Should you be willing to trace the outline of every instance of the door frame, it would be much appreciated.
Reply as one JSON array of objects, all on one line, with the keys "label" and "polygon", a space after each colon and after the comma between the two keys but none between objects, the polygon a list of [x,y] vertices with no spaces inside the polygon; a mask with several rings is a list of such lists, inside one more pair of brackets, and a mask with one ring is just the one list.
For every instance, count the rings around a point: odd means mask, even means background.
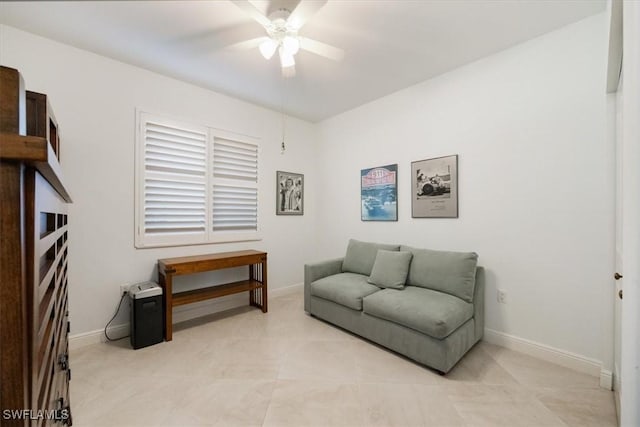
[{"label": "door frame", "polygon": [[640,330],[640,249],[640,88],[640,2],[624,1],[623,6],[623,53],[622,74],[625,82],[622,88],[621,111],[622,122],[621,127],[622,163],[622,244],[623,250],[622,261],[625,271],[620,273],[624,275],[622,308],[621,317],[620,415],[619,420],[621,426],[640,425],[640,369],[639,365],[640,355],[640,341],[637,337]]}]

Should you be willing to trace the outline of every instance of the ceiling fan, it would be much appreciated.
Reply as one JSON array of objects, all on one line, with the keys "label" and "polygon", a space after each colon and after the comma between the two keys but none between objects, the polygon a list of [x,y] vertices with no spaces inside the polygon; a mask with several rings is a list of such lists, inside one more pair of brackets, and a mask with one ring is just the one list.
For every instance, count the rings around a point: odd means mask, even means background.
[{"label": "ceiling fan", "polygon": [[302,27],[310,18],[316,12],[327,3],[327,0],[319,0],[309,1],[301,0],[292,11],[284,7],[266,16],[248,0],[232,0],[233,3],[244,11],[262,26],[266,32],[266,36],[247,40],[228,47],[238,49],[252,49],[257,47],[265,59],[270,60],[278,50],[283,77],[291,77],[295,75],[295,55],[302,49],[339,62],[344,56],[343,50],[315,40],[300,36],[299,32]]}]

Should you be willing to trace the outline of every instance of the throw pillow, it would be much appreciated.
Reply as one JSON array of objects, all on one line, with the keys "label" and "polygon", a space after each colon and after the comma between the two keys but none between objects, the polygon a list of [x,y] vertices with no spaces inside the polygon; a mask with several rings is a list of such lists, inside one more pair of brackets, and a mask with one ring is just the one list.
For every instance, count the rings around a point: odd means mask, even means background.
[{"label": "throw pillow", "polygon": [[403,289],[405,284],[413,254],[411,252],[389,251],[380,249],[377,253],[370,277],[369,276],[368,282],[377,286],[385,288]]}]

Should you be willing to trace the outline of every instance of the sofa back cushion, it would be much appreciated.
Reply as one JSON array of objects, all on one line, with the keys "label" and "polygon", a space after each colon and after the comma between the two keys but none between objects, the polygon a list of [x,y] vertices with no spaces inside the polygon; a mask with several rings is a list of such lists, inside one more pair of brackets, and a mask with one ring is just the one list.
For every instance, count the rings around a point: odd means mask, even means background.
[{"label": "sofa back cushion", "polygon": [[452,252],[413,248],[403,245],[400,250],[413,252],[413,257],[407,279],[407,285],[418,286],[446,293],[460,298],[467,302],[472,302],[474,293],[476,268],[478,255],[473,252]]},{"label": "sofa back cushion", "polygon": [[378,250],[381,249],[392,251],[398,251],[400,247],[399,245],[382,244],[358,241],[352,238],[349,242],[346,254],[343,262],[342,271],[361,274],[368,276],[370,276]]},{"label": "sofa back cushion", "polygon": [[382,288],[386,288],[403,289],[406,281],[412,257],[412,252],[394,251],[390,251],[379,249],[377,254],[373,268],[367,283],[375,285]]}]

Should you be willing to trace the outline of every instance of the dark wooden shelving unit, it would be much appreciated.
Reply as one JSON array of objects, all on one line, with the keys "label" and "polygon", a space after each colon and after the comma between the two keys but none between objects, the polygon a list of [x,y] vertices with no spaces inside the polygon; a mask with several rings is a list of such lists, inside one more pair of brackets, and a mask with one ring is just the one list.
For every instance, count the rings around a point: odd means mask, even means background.
[{"label": "dark wooden shelving unit", "polygon": [[69,366],[68,333],[70,329],[68,317],[68,220],[67,205],[72,201],[65,187],[59,160],[60,146],[58,127],[45,95],[25,91],[23,79],[17,70],[0,66],[0,194],[0,323],[0,409],[5,410],[28,410],[20,417],[0,420],[1,426],[27,426],[34,427],[72,424],[69,399],[69,382],[71,374]]}]

